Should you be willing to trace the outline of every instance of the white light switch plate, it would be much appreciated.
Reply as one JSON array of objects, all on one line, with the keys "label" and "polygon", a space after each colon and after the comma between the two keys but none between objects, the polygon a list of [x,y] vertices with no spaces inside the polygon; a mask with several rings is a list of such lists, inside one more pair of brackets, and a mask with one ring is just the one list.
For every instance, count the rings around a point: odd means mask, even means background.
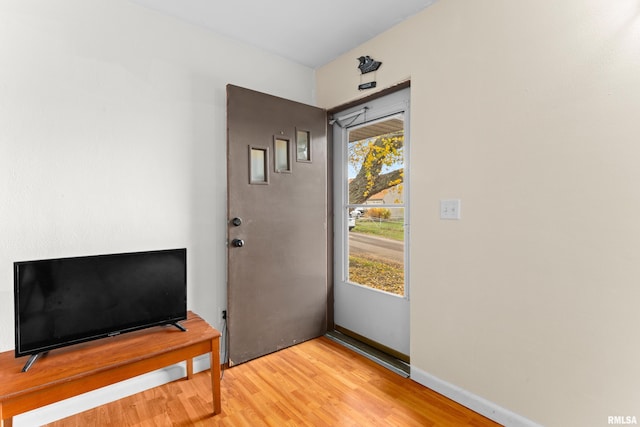
[{"label": "white light switch plate", "polygon": [[440,219],[445,219],[460,220],[460,199],[447,199],[445,200],[440,200]]}]

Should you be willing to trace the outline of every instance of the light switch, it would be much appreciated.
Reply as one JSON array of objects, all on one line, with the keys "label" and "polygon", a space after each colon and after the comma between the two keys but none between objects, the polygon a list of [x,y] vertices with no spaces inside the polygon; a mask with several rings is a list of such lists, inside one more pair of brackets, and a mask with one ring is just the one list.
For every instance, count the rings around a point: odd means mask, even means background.
[{"label": "light switch", "polygon": [[445,219],[460,220],[460,199],[447,199],[445,200],[440,200],[440,219]]}]

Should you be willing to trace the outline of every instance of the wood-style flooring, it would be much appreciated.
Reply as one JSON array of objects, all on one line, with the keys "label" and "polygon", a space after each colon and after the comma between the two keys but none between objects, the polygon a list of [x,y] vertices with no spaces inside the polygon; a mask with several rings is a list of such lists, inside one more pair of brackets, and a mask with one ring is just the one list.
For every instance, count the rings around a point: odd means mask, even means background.
[{"label": "wood-style flooring", "polygon": [[362,356],[326,338],[321,337],[226,370],[221,384],[222,413],[212,417],[211,383],[208,371],[196,374],[192,380],[178,380],[52,423],[50,427],[123,426],[245,426],[249,427],[272,426],[498,426],[494,422],[410,380],[393,373]]}]

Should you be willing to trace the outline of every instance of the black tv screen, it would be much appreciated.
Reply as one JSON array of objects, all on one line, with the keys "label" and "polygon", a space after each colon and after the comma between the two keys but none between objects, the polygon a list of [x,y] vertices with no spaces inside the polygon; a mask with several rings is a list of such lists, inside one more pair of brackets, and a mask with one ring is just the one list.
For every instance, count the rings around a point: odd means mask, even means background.
[{"label": "black tv screen", "polygon": [[186,318],[186,249],[178,249],[27,261],[14,263],[15,341],[15,357],[42,353],[56,348],[158,325],[175,323]]}]

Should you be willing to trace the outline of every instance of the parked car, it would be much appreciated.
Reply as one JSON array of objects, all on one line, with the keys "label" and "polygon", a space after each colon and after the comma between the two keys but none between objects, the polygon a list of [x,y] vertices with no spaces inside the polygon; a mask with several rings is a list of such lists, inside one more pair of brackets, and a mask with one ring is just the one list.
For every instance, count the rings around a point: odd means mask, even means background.
[{"label": "parked car", "polygon": [[350,213],[350,217],[357,218],[362,217],[360,216],[364,215],[364,208],[358,207],[360,208],[354,208]]},{"label": "parked car", "polygon": [[349,216],[348,221],[348,228],[350,232],[356,225],[356,218],[352,216]]}]

